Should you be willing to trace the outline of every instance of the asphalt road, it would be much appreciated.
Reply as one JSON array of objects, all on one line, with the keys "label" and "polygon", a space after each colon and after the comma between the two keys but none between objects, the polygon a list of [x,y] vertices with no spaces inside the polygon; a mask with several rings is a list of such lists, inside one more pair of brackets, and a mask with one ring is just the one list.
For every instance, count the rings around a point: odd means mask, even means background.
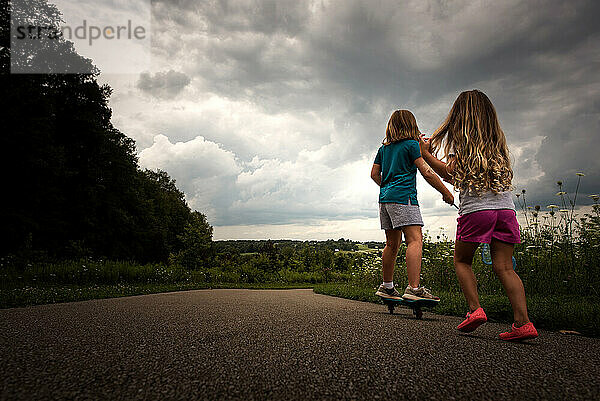
[{"label": "asphalt road", "polygon": [[297,400],[316,399],[355,400],[550,399],[600,399],[600,340],[541,331],[538,339],[522,344],[503,343],[496,337],[508,325],[488,323],[471,335],[460,334],[454,328],[461,319],[434,315],[426,312],[422,321],[415,321],[409,309],[397,309],[397,315],[388,315],[385,306],[318,295],[309,290],[201,290],[0,310],[0,367],[1,399],[41,400],[46,399],[190,399]]}]

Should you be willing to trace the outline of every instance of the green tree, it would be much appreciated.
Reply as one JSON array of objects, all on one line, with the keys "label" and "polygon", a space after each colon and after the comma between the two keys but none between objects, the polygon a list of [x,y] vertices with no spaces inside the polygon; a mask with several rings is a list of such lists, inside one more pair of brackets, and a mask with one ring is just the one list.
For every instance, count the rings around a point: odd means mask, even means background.
[{"label": "green tree", "polygon": [[188,224],[193,221],[194,217],[184,198],[184,193],[177,188],[175,183],[166,172],[159,170],[155,171],[145,170],[138,173],[138,181],[136,194],[134,216],[136,217],[133,226],[137,231],[135,237],[140,247],[138,258],[145,261],[166,261],[171,253],[181,250],[184,245],[181,236]]},{"label": "green tree", "polygon": [[[3,0],[0,5],[0,85],[3,95],[0,99],[1,118],[6,128],[0,138],[3,181],[7,194],[1,198],[0,218],[3,222],[0,238],[0,254],[12,254],[42,252],[55,257],[103,256],[107,258],[137,260],[142,262],[167,261],[170,253],[178,253],[185,245],[181,237],[187,225],[199,225],[200,218],[192,214],[181,192],[166,172],[139,170],[134,141],[115,128],[111,122],[112,112],[108,105],[111,87],[97,83],[98,71],[90,64],[90,74],[10,74],[11,55],[9,2]],[[18,57],[19,62],[39,67],[52,60],[62,60],[66,63],[92,63],[77,54],[70,43],[61,39],[47,42],[47,47],[26,49],[32,57]],[[43,0],[32,0],[26,9],[12,10],[17,17],[40,26],[58,26],[61,20],[59,9]]]},{"label": "green tree", "polygon": [[205,215],[199,212],[195,211],[191,213],[191,217],[184,229],[183,234],[178,237],[182,243],[182,249],[171,257],[171,262],[190,268],[196,268],[207,267],[213,256],[212,243],[212,237],[213,229],[208,222]]}]

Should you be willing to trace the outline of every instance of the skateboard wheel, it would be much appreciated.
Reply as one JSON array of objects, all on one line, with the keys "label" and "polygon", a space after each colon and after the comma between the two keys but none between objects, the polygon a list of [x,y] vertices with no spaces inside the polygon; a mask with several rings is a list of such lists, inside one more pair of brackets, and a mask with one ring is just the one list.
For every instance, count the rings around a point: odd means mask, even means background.
[{"label": "skateboard wheel", "polygon": [[393,314],[394,312],[394,305],[392,304],[388,304],[388,309],[390,314]]},{"label": "skateboard wheel", "polygon": [[415,313],[416,318],[418,319],[422,319],[423,314],[422,310],[418,309],[414,311]]}]

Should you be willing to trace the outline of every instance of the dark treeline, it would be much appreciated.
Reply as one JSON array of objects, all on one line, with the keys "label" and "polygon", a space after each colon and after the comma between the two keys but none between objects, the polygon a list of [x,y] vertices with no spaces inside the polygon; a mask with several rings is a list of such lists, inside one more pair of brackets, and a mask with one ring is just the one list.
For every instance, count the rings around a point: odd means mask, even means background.
[{"label": "dark treeline", "polygon": [[[0,105],[3,125],[1,143],[5,190],[0,210],[2,223],[0,251],[3,255],[19,255],[25,258],[72,258],[87,256],[134,260],[140,262],[167,261],[170,256],[185,262],[200,262],[205,259],[213,231],[202,214],[190,210],[181,192],[166,172],[142,170],[138,165],[134,142],[111,124],[111,111],[108,105],[111,88],[97,83],[97,71],[90,74],[10,74],[10,34],[9,3],[3,0],[0,4],[0,83],[2,90]],[[52,42],[51,48],[39,49],[25,62],[38,65],[58,60],[63,63],[87,61],[75,53],[71,44],[61,39]],[[37,24],[58,26],[59,14],[56,8],[42,0],[32,0]],[[193,258],[185,248],[195,250]]]},{"label": "dark treeline", "polygon": [[343,239],[336,240],[314,241],[272,240],[240,240],[218,241],[213,242],[214,255],[209,269],[199,269],[203,275],[202,280],[206,282],[253,283],[277,282],[290,283],[316,283],[334,281],[346,281],[350,279],[353,271],[364,266],[366,259],[371,259],[374,255],[370,252],[355,252],[361,243]]},{"label": "dark treeline", "polygon": [[[203,275],[201,279],[206,282],[251,283],[266,283],[270,282],[291,283],[315,283],[335,281],[347,281],[357,272],[369,265],[377,255],[370,252],[356,252],[363,243],[340,238],[339,240],[313,241],[283,240],[236,240],[214,241],[212,245],[213,255],[208,269],[197,269]],[[375,243],[377,248],[383,248],[384,243]]]},{"label": "dark treeline", "polygon": [[300,249],[306,247],[314,247],[320,249],[328,249],[333,251],[337,250],[346,251],[354,251],[358,250],[358,242],[341,238],[338,240],[329,239],[325,241],[310,241],[288,240],[228,240],[214,241],[213,248],[216,253],[255,253],[268,252],[275,248],[291,247],[296,249]]}]

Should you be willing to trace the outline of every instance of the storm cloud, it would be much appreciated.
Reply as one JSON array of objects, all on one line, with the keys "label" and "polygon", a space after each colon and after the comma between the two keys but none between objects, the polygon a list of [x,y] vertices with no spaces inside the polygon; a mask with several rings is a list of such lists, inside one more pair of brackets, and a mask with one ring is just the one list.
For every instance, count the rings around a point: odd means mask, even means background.
[{"label": "storm cloud", "polygon": [[[154,70],[133,82],[106,79],[116,89],[112,104],[117,126],[137,141],[142,166],[167,170],[185,191],[191,206],[207,213],[211,223],[235,237],[233,226],[300,224],[323,226],[369,218],[377,226],[377,187],[369,181],[368,172],[391,112],[399,107],[414,111],[422,132],[431,132],[440,124],[459,92],[477,87],[486,93],[495,105],[512,153],[515,176],[515,189],[527,188],[532,203],[555,203],[556,181],[560,179],[572,191],[578,170],[585,173],[580,187],[584,194],[600,193],[600,158],[596,157],[600,144],[600,30],[594,18],[600,14],[600,4],[593,1],[501,1],[374,1],[153,1],[152,35]],[[441,202],[441,197],[420,180],[418,188],[426,224],[450,223],[456,215]],[[339,237],[353,237],[340,231]]]},{"label": "storm cloud", "polygon": [[170,99],[174,98],[177,95],[190,83],[190,79],[186,74],[176,71],[170,70],[166,72],[158,72],[153,75],[147,72],[140,74],[140,76],[136,86],[143,92],[150,94],[159,98]]}]

